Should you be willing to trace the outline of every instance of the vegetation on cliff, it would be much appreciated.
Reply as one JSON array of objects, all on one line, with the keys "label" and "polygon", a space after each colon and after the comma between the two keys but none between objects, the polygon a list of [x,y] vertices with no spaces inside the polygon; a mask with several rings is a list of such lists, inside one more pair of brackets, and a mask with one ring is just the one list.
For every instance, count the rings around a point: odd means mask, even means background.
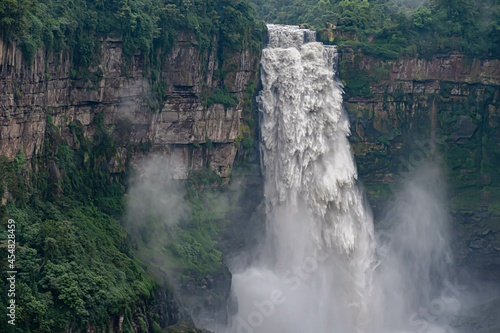
[{"label": "vegetation on cliff", "polygon": [[[211,172],[194,174],[188,182],[178,181],[186,190],[182,197],[188,213],[167,230],[157,216],[150,214],[142,222],[143,228],[130,237],[121,223],[127,223],[126,196],[130,172],[119,155],[113,139],[130,130],[130,124],[119,121],[114,127],[104,124],[104,114],[95,114],[92,128],[96,130],[92,140],[84,137],[84,127],[77,121],[66,120],[60,129],[48,118],[43,150],[26,163],[22,150],[13,162],[0,156],[0,223],[3,227],[9,218],[16,221],[18,247],[16,251],[17,279],[16,328],[1,321],[0,332],[57,332],[70,328],[83,330],[90,325],[106,329],[112,319],[116,327],[120,316],[124,315],[123,330],[129,333],[133,327],[157,329],[156,316],[153,312],[154,294],[159,282],[158,274],[173,273],[180,282],[199,284],[210,274],[229,274],[221,260],[221,253],[215,248],[217,235],[224,226],[224,207],[215,210],[214,194],[210,186],[221,180]],[[260,52],[265,25],[254,20],[252,8],[245,1],[207,0],[115,0],[109,1],[61,0],[0,0],[0,37],[8,43],[14,43],[21,48],[28,63],[42,46],[48,52],[62,52],[72,60],[71,80],[97,74],[88,69],[99,63],[100,43],[107,38],[123,40],[124,67],[132,56],[140,52],[155,93],[151,98],[152,103],[161,102],[163,87],[158,74],[166,55],[175,45],[176,38],[182,33],[196,37],[190,42],[201,51],[209,51],[216,41],[221,86],[206,92],[206,105],[221,104],[232,108],[239,102],[223,83],[231,54],[248,49],[252,55]],[[157,264],[148,253],[139,252],[137,247],[150,237],[158,226],[167,243],[158,245],[167,253],[167,263]],[[253,82],[244,97],[246,121],[251,123],[249,105],[253,92]],[[6,258],[7,231],[0,227],[0,254]],[[146,153],[150,147],[148,143],[136,146],[122,142],[128,151]],[[0,296],[1,315],[6,316],[7,295]],[[5,261],[2,261],[1,289],[6,290]],[[73,138],[71,144],[63,140],[62,131],[69,131]],[[146,315],[133,322],[135,309]],[[170,325],[178,314],[167,313]],[[209,150],[215,145],[207,138],[205,144]],[[112,165],[119,165],[120,171],[112,171]]]},{"label": "vegetation on cliff", "polygon": [[[222,204],[211,186],[221,178],[209,171],[193,173],[189,181],[171,181],[161,189],[163,196],[137,198],[143,214],[137,214],[138,206],[126,206],[135,194],[130,191],[132,170],[122,173],[111,173],[109,161],[118,160],[117,147],[113,140],[113,133],[120,128],[104,124],[104,114],[98,114],[94,119],[95,135],[92,141],[83,135],[83,126],[78,122],[68,121],[63,128],[73,134],[76,148],[71,148],[60,135],[63,129],[54,125],[49,116],[44,149],[28,163],[29,169],[40,171],[36,173],[26,171],[26,163],[22,150],[13,161],[0,156],[0,197],[5,199],[5,205],[0,205],[0,223],[5,226],[9,218],[16,221],[16,267],[17,271],[16,326],[7,325],[7,321],[0,322],[0,330],[7,332],[58,332],[68,328],[83,329],[89,324],[101,328],[117,325],[119,316],[124,315],[123,332],[133,332],[132,326],[145,325],[150,328],[158,326],[154,312],[155,290],[159,284],[172,295],[171,283],[201,285],[209,274],[216,276],[229,274],[221,260],[221,252],[216,249],[216,237],[225,225],[224,215],[230,207]],[[2,226],[0,230],[0,254],[6,258],[8,233]],[[7,290],[6,273],[8,261],[1,260],[1,290]],[[154,210],[155,201],[167,198],[171,203],[168,208],[162,208],[163,215]],[[6,292],[0,295],[1,314],[6,317],[8,300]],[[167,196],[174,182],[178,190],[176,201]],[[129,152],[147,150],[148,147],[128,145]],[[178,313],[161,314],[170,318],[169,324],[175,323]],[[146,317],[138,317],[131,314],[138,308]],[[175,214],[181,208],[182,214]]]},{"label": "vegetation on cliff", "polygon": [[322,41],[363,49],[364,54],[370,54],[380,58],[392,59],[402,55],[417,55],[429,56],[433,54],[459,50],[471,55],[490,55],[496,57],[500,57],[500,5],[498,1],[482,0],[436,0],[416,1],[394,0],[303,0],[299,1],[279,0],[252,0],[259,16],[268,23],[303,24],[317,28]]},{"label": "vegetation on cliff", "polygon": [[[96,135],[93,142],[84,137],[80,126],[70,121],[70,127],[80,148],[74,151],[60,138],[60,129],[53,125],[49,116],[44,151],[30,162],[30,167],[40,172],[27,174],[22,150],[11,163],[4,157],[0,158],[2,197],[10,198],[0,208],[0,220],[3,225],[9,218],[16,221],[16,268],[18,272],[16,283],[16,326],[7,325],[6,320],[0,323],[3,332],[56,332],[65,330],[69,327],[82,328],[88,323],[103,327],[109,326],[110,317],[125,314],[124,330],[130,331],[131,312],[139,306],[149,309],[153,300],[154,282],[134,258],[127,236],[118,219],[124,209],[122,186],[119,179],[113,180],[105,162],[114,154],[116,149],[111,140],[109,128],[104,124],[102,116],[95,119]],[[2,293],[1,297],[2,315],[6,316],[7,293]],[[0,244],[6,244],[7,234],[1,227]],[[7,272],[6,261],[2,260],[2,273]],[[6,278],[1,278],[2,290],[6,290]],[[7,256],[2,249],[2,257]]]},{"label": "vegetation on cliff", "polygon": [[103,38],[123,38],[124,54],[130,56],[139,50],[146,61],[156,62],[158,51],[165,53],[169,51],[175,43],[175,38],[180,31],[188,31],[195,34],[197,43],[200,48],[207,48],[213,41],[215,35],[220,35],[224,48],[232,51],[241,50],[247,41],[250,47],[258,49],[260,45],[261,34],[265,27],[254,20],[252,8],[245,1],[205,0],[122,0],[98,1],[72,0],[68,1],[52,0],[8,0],[0,2],[0,31],[6,41],[19,43],[27,59],[33,57],[38,48],[45,46],[48,50],[65,51],[73,57],[75,65],[87,66],[96,61],[100,43]]}]

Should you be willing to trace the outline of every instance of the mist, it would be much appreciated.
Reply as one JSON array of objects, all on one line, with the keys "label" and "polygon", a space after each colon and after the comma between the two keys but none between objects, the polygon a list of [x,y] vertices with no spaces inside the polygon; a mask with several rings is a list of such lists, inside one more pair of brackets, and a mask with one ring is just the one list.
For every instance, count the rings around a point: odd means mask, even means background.
[{"label": "mist", "polygon": [[[246,270],[234,263],[233,289],[238,297],[238,314],[232,318],[232,326],[228,332],[348,332],[407,332],[424,333],[455,332],[453,326],[464,307],[474,299],[478,301],[457,278],[450,242],[450,218],[445,179],[438,162],[428,161],[418,167],[400,183],[392,201],[387,203],[384,214],[376,224],[374,245],[375,256],[365,276],[370,287],[365,289],[365,297],[358,297],[351,292],[357,289],[352,286],[352,258],[335,251],[309,251],[302,247],[303,240],[314,217],[305,213],[306,207],[299,208],[297,213],[280,212],[276,214],[291,227],[289,231],[293,234],[291,242],[298,246],[280,250],[281,246],[275,242],[265,242],[254,255],[254,265]],[[284,261],[275,257],[286,254],[294,259],[279,267]],[[298,225],[302,225],[301,229],[291,230]]]},{"label": "mist", "polygon": [[185,200],[186,191],[184,181],[175,179],[183,163],[172,156],[156,155],[150,155],[137,162],[135,170],[140,170],[140,173],[134,173],[129,180],[129,187],[127,195],[127,213],[124,223],[132,240],[137,247],[138,255],[150,266],[164,273],[157,272],[162,281],[166,278],[162,275],[169,269],[173,268],[173,263],[170,259],[171,255],[165,246],[171,243],[174,238],[173,227],[189,219],[190,213],[189,207]]},{"label": "mist", "polygon": [[394,199],[387,204],[382,218],[377,224],[377,267],[374,273],[374,286],[376,303],[382,305],[383,327],[389,330],[403,329],[418,332],[451,332],[450,322],[458,314],[461,307],[460,297],[462,293],[457,286],[456,277],[453,266],[453,259],[450,243],[450,234],[447,195],[445,178],[437,161],[427,161],[415,169],[413,174],[407,176],[394,194]]},{"label": "mist", "polygon": [[384,211],[382,218],[374,223],[372,214],[358,186],[356,168],[348,140],[349,126],[342,103],[341,86],[334,79],[332,61],[336,56],[336,50],[311,41],[310,31],[290,26],[268,25],[269,42],[262,55],[261,64],[262,90],[259,95],[262,137],[261,149],[265,188],[267,231],[256,251],[249,253],[230,263],[233,279],[232,291],[238,308],[225,331],[230,333],[319,332],[347,333],[364,332],[376,333],[403,332],[433,333],[454,332],[452,323],[461,310],[464,297],[462,289],[455,280],[450,238],[446,183],[438,161],[430,160],[417,166],[404,177]]}]

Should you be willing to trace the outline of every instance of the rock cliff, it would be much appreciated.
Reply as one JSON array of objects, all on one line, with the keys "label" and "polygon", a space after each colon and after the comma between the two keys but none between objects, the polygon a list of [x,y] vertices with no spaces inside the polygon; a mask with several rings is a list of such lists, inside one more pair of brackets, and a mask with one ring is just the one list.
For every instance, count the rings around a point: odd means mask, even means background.
[{"label": "rock cliff", "polygon": [[500,266],[498,256],[500,245],[500,178],[498,171],[500,159],[500,60],[473,58],[457,53],[437,55],[431,59],[405,58],[394,61],[383,61],[348,49],[342,54],[341,77],[346,85],[347,97],[345,101],[351,120],[351,139],[360,175],[364,182],[376,213],[385,199],[391,195],[392,185],[425,160],[435,155],[440,156],[447,176],[457,239],[457,253],[462,263],[471,265],[490,278]]},{"label": "rock cliff", "polygon": [[[134,159],[141,154],[130,147],[147,146],[152,150],[173,158],[177,169],[175,177],[181,179],[187,178],[189,172],[208,166],[223,178],[229,177],[237,149],[234,142],[240,133],[241,117],[247,85],[257,72],[259,55],[247,50],[227,55],[223,62],[219,59],[217,41],[215,37],[209,50],[199,50],[191,34],[179,34],[174,48],[165,58],[158,71],[146,67],[140,54],[133,55],[131,59],[124,59],[121,40],[109,38],[101,42],[100,63],[80,74],[75,70],[70,58],[63,53],[55,54],[40,48],[32,61],[26,63],[19,48],[0,41],[0,146],[0,154],[12,160],[21,148],[28,160],[43,150],[47,122],[53,122],[63,138],[76,148],[71,127],[80,126],[86,137],[92,140],[95,130],[93,123],[95,114],[105,114],[105,123],[113,126],[115,138],[119,145],[117,156],[108,161],[108,165],[113,173],[123,172],[127,154]],[[225,87],[229,94],[237,98],[236,106],[230,107],[215,103],[207,103],[210,93],[219,87]]]},{"label": "rock cliff", "polygon": [[[12,162],[22,151],[24,165],[28,172],[19,173],[19,177],[31,178],[34,184],[38,174],[46,175],[49,185],[48,196],[59,197],[65,195],[64,185],[72,182],[69,176],[70,171],[59,153],[68,147],[66,141],[75,154],[66,154],[78,167],[107,178],[102,180],[115,184],[125,172],[127,165],[135,165],[140,174],[148,172],[140,168],[140,159],[149,152],[160,155],[170,178],[186,179],[195,171],[209,168],[222,178],[221,185],[228,182],[240,143],[253,138],[248,122],[260,55],[258,51],[247,46],[241,51],[229,51],[222,48],[215,35],[208,49],[201,49],[192,34],[178,33],[174,47],[166,54],[158,54],[159,64],[151,65],[138,53],[129,58],[123,54],[123,44],[121,39],[108,38],[100,42],[100,53],[91,68],[77,68],[72,58],[63,52],[57,54],[40,48],[28,63],[17,46],[0,41],[0,153]],[[231,276],[224,265],[219,272],[200,277],[196,276],[188,283],[178,283],[177,276],[169,277],[176,288],[175,293],[163,285],[156,291],[158,322],[165,327],[183,320],[204,316],[222,321],[227,319],[225,300],[230,289]],[[135,331],[141,331],[145,310],[139,306],[128,318]],[[9,183],[1,194],[1,207],[5,207],[8,198],[17,199]],[[111,317],[110,326],[121,327],[125,315]],[[88,329],[95,329],[90,322]],[[90,176],[83,181],[91,182]]]}]

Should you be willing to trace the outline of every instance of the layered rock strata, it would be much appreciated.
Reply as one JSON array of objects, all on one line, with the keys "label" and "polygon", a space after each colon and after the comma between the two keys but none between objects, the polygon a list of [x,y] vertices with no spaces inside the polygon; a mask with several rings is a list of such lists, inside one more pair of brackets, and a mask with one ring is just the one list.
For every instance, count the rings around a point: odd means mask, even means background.
[{"label": "layered rock strata", "polygon": [[[105,123],[114,127],[116,140],[120,146],[114,160],[124,162],[130,145],[148,144],[152,150],[173,158],[177,167],[176,178],[186,179],[190,171],[208,166],[223,178],[229,177],[237,149],[234,142],[240,133],[241,117],[247,83],[257,74],[258,55],[246,50],[230,54],[221,66],[219,62],[217,40],[207,51],[200,51],[190,34],[179,34],[174,49],[165,58],[160,71],[152,70],[145,66],[142,55],[136,54],[127,60],[123,53],[121,40],[109,38],[101,42],[100,63],[90,68],[89,73],[81,74],[76,71],[70,58],[63,53],[57,54],[40,49],[31,61],[27,62],[16,45],[8,45],[0,40],[0,137],[0,154],[13,159],[21,148],[28,160],[42,150],[48,122],[52,122],[60,131],[61,136],[75,148],[71,126],[82,126],[85,136],[92,140],[95,131],[93,121],[96,114],[105,113]],[[238,100],[235,107],[206,103],[214,89],[224,86]],[[114,173],[123,171],[123,164],[110,160],[108,164]]]}]

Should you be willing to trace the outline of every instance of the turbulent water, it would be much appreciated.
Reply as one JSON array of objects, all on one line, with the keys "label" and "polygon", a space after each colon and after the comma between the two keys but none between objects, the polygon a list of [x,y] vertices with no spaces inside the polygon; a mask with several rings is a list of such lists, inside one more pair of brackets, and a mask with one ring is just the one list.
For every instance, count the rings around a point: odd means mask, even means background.
[{"label": "turbulent water", "polygon": [[[267,218],[267,235],[248,267],[232,264],[234,294],[237,302],[237,311],[231,320],[229,332],[289,333],[368,332],[446,332],[448,324],[441,320],[444,314],[426,319],[417,309],[425,309],[442,293],[450,259],[445,235],[446,215],[435,180],[440,178],[439,171],[426,172],[428,183],[417,177],[410,180],[388,212],[381,232],[375,236],[372,217],[357,186],[357,171],[348,141],[349,123],[342,105],[342,86],[335,77],[336,48],[316,42],[314,32],[290,26],[269,25],[269,43],[262,53],[261,68],[262,90],[259,96],[262,139],[261,147]],[[446,294],[447,307],[456,306],[455,298]]]}]

